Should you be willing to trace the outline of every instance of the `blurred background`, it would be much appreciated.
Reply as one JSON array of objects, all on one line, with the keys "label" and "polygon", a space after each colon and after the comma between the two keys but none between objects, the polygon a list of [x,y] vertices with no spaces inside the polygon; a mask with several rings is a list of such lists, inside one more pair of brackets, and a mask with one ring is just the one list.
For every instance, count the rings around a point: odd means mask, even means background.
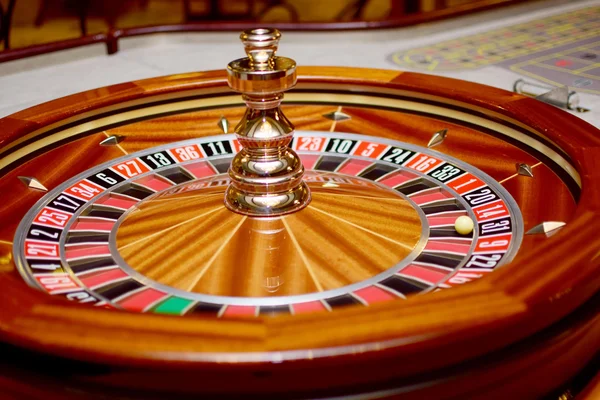
[{"label": "blurred background", "polygon": [[0,0],[0,49],[13,49],[53,42],[106,32],[116,29],[155,25],[164,25],[194,23],[208,23],[213,24],[239,22],[269,22],[298,23],[301,30],[303,23],[324,23],[339,24],[350,21],[391,21],[400,19],[399,24],[410,24],[412,16],[420,20],[428,15],[437,18],[508,3],[518,2],[518,0]]}]

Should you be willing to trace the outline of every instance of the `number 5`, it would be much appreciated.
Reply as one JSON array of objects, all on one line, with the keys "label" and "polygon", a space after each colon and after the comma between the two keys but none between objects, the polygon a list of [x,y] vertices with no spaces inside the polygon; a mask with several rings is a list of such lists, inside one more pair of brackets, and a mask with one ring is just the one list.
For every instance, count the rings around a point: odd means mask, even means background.
[{"label": "number 5", "polygon": [[363,150],[360,155],[368,157],[369,156],[375,151],[378,146],[379,145],[375,143],[371,143],[367,145],[367,149]]}]

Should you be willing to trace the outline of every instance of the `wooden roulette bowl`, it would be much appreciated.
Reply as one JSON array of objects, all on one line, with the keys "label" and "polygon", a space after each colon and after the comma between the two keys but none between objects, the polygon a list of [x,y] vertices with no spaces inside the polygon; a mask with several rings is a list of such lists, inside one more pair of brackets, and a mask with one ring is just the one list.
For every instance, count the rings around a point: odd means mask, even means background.
[{"label": "wooden roulette bowl", "polygon": [[[402,394],[407,398],[477,398],[536,397],[558,389],[599,351],[600,243],[597,239],[599,130],[559,109],[524,96],[473,83],[407,72],[345,68],[304,67],[298,69],[298,85],[286,95],[282,109],[297,128],[292,146],[303,158],[314,199],[306,209],[258,228],[265,221],[229,212],[221,202],[228,163],[239,144],[222,130],[221,117],[236,123],[245,111],[241,98],[229,90],[225,71],[193,73],[125,83],[65,97],[0,119],[0,186],[3,202],[0,232],[0,338],[5,347],[0,386],[15,397],[90,398],[117,395],[135,398],[207,395],[281,397],[332,397],[357,393],[367,398]],[[477,221],[474,234],[463,236],[454,233],[451,221],[461,214]],[[410,205],[406,221],[378,201]],[[287,251],[274,261],[264,258],[275,242]],[[277,231],[289,232],[268,242],[252,235]],[[25,185],[18,177],[35,178],[49,193]],[[428,149],[433,134],[446,129],[446,139]],[[399,253],[397,240],[391,234],[410,242],[410,249]],[[168,158],[166,164],[150,164],[159,152]],[[543,224],[560,228],[544,233]]]}]

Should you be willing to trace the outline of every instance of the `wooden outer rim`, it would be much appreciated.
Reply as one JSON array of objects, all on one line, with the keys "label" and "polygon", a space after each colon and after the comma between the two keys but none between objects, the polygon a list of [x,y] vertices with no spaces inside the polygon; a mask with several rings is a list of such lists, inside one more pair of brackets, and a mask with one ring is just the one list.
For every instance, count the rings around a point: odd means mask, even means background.
[{"label": "wooden outer rim", "polygon": [[[4,341],[58,355],[113,364],[221,369],[246,368],[246,363],[261,363],[264,368],[280,370],[306,364],[312,367],[332,365],[350,361],[372,363],[382,359],[401,358],[404,362],[395,373],[405,375],[447,365],[494,350],[532,334],[557,321],[593,296],[600,287],[600,245],[596,240],[594,223],[600,204],[600,190],[593,185],[600,180],[600,147],[596,129],[578,118],[532,99],[501,90],[446,78],[393,71],[340,68],[309,68],[299,68],[299,82],[328,82],[351,85],[356,89],[367,87],[383,87],[400,91],[412,91],[451,99],[499,113],[523,122],[552,139],[570,155],[582,178],[582,195],[574,219],[536,251],[518,258],[527,268],[505,267],[483,280],[445,292],[398,302],[373,305],[368,308],[349,308],[332,313],[232,321],[109,312],[75,305],[33,290],[23,290],[23,282],[13,275],[0,276],[0,303],[11,305],[0,316],[0,330]],[[224,70],[144,80],[81,93],[40,105],[0,120],[0,141],[6,145],[43,127],[124,102],[182,91],[221,88],[227,84]],[[64,332],[62,343],[49,343],[42,337],[18,330],[16,321],[39,320],[55,331]],[[105,333],[111,326],[125,334],[106,340]],[[268,361],[298,359],[274,366]],[[80,328],[85,330],[86,341],[78,341]],[[144,348],[133,345],[142,336]],[[313,349],[311,356],[301,349]],[[202,336],[202,341],[189,339]]]},{"label": "wooden outer rim", "polygon": [[[180,393],[216,393],[224,387],[232,389],[228,383],[234,380],[238,383],[233,390],[237,395],[259,393],[262,398],[283,398],[286,393],[294,392],[299,398],[304,391],[305,397],[315,398],[315,381],[324,380],[326,385],[332,392],[319,392],[322,397],[335,396],[336,392],[329,378],[333,371],[342,376],[347,386],[345,393],[374,393],[379,395],[364,398],[381,398],[385,394],[402,393],[402,399],[445,398],[456,398],[460,395],[466,398],[473,399],[506,398],[537,398],[557,388],[589,361],[594,355],[586,350],[594,346],[600,333],[600,314],[597,306],[587,307],[582,314],[579,310],[564,321],[570,334],[564,335],[562,326],[527,339],[508,351],[501,350],[498,354],[487,355],[457,369],[444,370],[419,378],[413,378],[403,382],[411,389],[408,393],[401,380],[394,379],[392,384],[366,385],[354,384],[354,375],[339,367],[312,373],[322,379],[310,380],[310,386],[290,387],[290,375],[292,384],[302,380],[304,376],[299,370],[291,373],[286,369],[279,375],[268,375],[260,382],[241,382],[239,375],[227,374],[222,378],[217,371],[209,377],[210,371],[191,371],[171,370],[168,376],[165,371],[121,369],[90,379],[46,380],[44,386],[32,385],[32,379],[23,373],[32,361],[37,365],[49,365],[34,359],[18,365],[12,364],[0,378],[0,388],[17,397],[27,395],[36,398],[46,396],[51,393],[62,398],[89,399],[99,392],[102,399],[113,393],[134,398],[149,398],[148,394],[137,395],[129,390],[133,387],[143,390],[148,388],[147,382],[159,382],[168,380],[172,388],[177,388]],[[597,377],[578,397],[592,400],[600,385]],[[205,385],[198,387],[199,377],[216,382],[210,389]],[[580,365],[573,363],[573,352],[578,354]],[[364,367],[358,374],[364,374]],[[73,395],[76,387],[78,395]],[[280,383],[278,388],[274,383]]]}]

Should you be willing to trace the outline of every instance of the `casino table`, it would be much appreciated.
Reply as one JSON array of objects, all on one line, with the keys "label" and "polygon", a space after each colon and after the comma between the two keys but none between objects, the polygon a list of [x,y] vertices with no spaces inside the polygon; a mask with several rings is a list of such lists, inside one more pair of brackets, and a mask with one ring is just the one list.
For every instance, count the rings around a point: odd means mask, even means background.
[{"label": "casino table", "polygon": [[[600,245],[597,234],[600,141],[596,95],[581,91],[581,103],[591,111],[566,110],[508,90],[520,75],[493,65],[473,71],[452,71],[434,75],[398,69],[392,54],[415,46],[591,7],[595,2],[554,2],[532,4],[410,28],[359,32],[283,33],[279,50],[269,30],[255,30],[245,35],[246,57],[236,33],[161,35],[124,40],[117,55],[103,56],[94,46],[0,64],[4,91],[0,100],[0,192],[2,196],[0,236],[0,386],[8,398],[387,398],[553,398],[570,388],[581,372],[593,377],[600,343]],[[594,379],[580,398],[593,398],[599,379]]]}]

